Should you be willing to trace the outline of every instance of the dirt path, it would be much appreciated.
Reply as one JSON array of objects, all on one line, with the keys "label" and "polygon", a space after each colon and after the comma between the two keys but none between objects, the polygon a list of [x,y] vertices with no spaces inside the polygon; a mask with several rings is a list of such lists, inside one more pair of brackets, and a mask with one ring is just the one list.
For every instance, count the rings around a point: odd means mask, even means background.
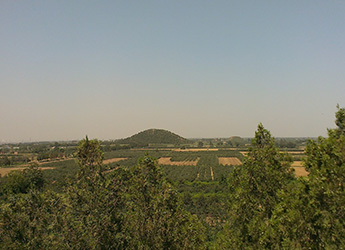
[{"label": "dirt path", "polygon": [[212,167],[210,167],[211,177],[212,180],[214,180],[214,176]]},{"label": "dirt path", "polygon": [[112,158],[110,159],[105,160],[104,159],[103,164],[108,164],[121,161],[123,160],[127,160],[129,158]]}]

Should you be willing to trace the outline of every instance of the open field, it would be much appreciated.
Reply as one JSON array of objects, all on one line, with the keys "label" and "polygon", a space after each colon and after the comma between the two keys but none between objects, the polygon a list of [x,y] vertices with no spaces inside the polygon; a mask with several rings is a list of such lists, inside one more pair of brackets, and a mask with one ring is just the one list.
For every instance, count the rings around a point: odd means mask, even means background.
[{"label": "open field", "polygon": [[[232,170],[231,166],[242,165],[243,159],[248,152],[241,148],[236,150],[232,148],[192,148],[188,149],[166,148],[164,150],[145,148],[139,150],[123,149],[103,153],[105,158],[104,162],[108,170],[120,167],[129,168],[135,166],[140,158],[144,157],[146,150],[152,157],[156,158],[158,163],[167,177],[173,181],[194,181],[196,178],[201,181],[218,181],[228,175]],[[52,181],[57,180],[63,176],[73,176],[79,168],[75,160],[76,159],[66,158],[64,159],[40,162],[36,162],[42,167],[49,167],[49,171],[44,171],[44,175],[48,175]],[[301,160],[304,156],[300,151],[285,151],[292,155],[295,160],[291,167],[302,167]],[[308,173],[302,168],[296,168],[296,176],[304,176]],[[25,167],[29,164],[17,165],[16,169]],[[2,171],[10,172],[10,169],[6,167]],[[224,168],[225,165],[229,167]]]},{"label": "open field", "polygon": [[294,161],[291,166],[294,167],[302,167],[303,165],[302,166],[302,161]]},{"label": "open field", "polygon": [[[184,152],[195,152],[212,151],[217,151],[220,149],[216,148],[188,148],[184,149],[176,148],[172,148],[166,147],[168,148],[137,148],[131,149],[129,150],[138,151],[167,151]],[[230,150],[232,149],[227,149]]]},{"label": "open field", "polygon": [[220,165],[231,165],[235,166],[238,165],[242,165],[242,162],[236,157],[219,157],[218,160]]},{"label": "open field", "polygon": [[[302,155],[306,153],[303,151],[288,151],[289,154],[296,155]],[[280,152],[284,152],[286,151],[282,151]]]},{"label": "open field", "polygon": [[309,174],[304,167],[293,167],[295,170],[295,174],[297,177],[306,176]]},{"label": "open field", "polygon": [[121,161],[129,159],[127,158],[109,158],[111,159],[107,159],[103,161],[103,164],[108,164]]},{"label": "open field", "polygon": [[[238,165],[242,165],[243,160],[247,152],[245,149],[241,148],[234,150],[234,148],[208,148],[192,148],[188,149],[164,148],[164,150],[145,148],[141,148],[141,150],[123,149],[106,152],[104,154],[104,163],[106,165],[106,171],[117,168],[130,168],[136,165],[139,159],[145,156],[146,151],[152,157],[156,158],[158,163],[168,179],[175,181],[206,181],[219,181],[227,177],[232,170],[232,166]],[[47,167],[43,173],[49,180],[51,184],[54,180],[57,183],[67,177],[72,178],[79,169],[78,165],[74,159],[66,159],[38,162],[41,167]],[[296,176],[304,176],[308,173],[302,168],[301,160],[304,156],[299,151],[286,151],[292,155],[295,161],[292,166],[296,167]],[[25,167],[26,165],[18,165],[16,169]],[[11,170],[6,167],[2,171],[8,172]]]},{"label": "open field", "polygon": [[[22,167],[15,167],[13,168],[0,168],[0,175],[2,176],[6,176],[9,172],[17,170],[23,171],[22,170],[26,168]],[[39,167],[40,170],[49,170],[54,169],[54,167]]]},{"label": "open field", "polygon": [[185,166],[196,166],[200,158],[195,159],[197,160],[191,161],[171,161],[171,157],[162,157],[158,159],[158,163],[162,165],[168,165]]},{"label": "open field", "polygon": [[133,148],[128,150],[135,151],[171,151],[175,149],[173,148]]},{"label": "open field", "polygon": [[[304,151],[279,151],[282,153],[286,152],[287,153],[293,155],[303,155],[305,154]],[[241,154],[245,156],[249,153],[246,151],[240,151]]]},{"label": "open field", "polygon": [[175,149],[172,151],[179,152],[195,152],[210,151],[218,151],[218,148],[190,148],[186,149]]},{"label": "open field", "polygon": [[[22,169],[29,166],[33,163],[35,164],[35,163],[41,166],[42,165],[52,164],[57,163],[61,163],[65,161],[69,161],[74,159],[70,158],[66,158],[64,159],[54,160],[38,161],[34,161],[27,164],[22,164],[17,166],[19,167],[14,167],[15,170],[20,168]],[[121,161],[127,160],[129,158],[118,157],[120,158],[113,158],[107,159],[103,161],[103,164],[109,164]],[[43,169],[42,167],[39,169]],[[5,169],[9,169],[11,168],[7,168]]]},{"label": "open field", "polygon": [[72,160],[72,158],[65,158],[61,159],[49,160],[37,161],[37,160],[29,162],[30,163],[18,165],[18,167],[27,167],[31,165],[32,164],[44,165],[54,163],[58,163],[66,161]]},{"label": "open field", "polygon": [[[194,181],[198,175],[197,180],[204,181],[218,181],[225,178],[232,170],[231,166],[226,167],[219,165],[218,157],[236,157],[241,160],[243,157],[238,151],[232,150],[226,150],[218,149],[218,151],[192,151],[188,152],[174,151],[150,151],[149,155],[157,159],[157,161],[167,178],[173,181]],[[127,150],[119,150],[117,151],[105,153],[105,158],[115,158],[119,157],[128,158],[127,160],[114,163],[121,167],[131,167],[137,164],[138,160],[146,154],[144,152]],[[211,172],[211,166],[212,168],[212,175]]]}]

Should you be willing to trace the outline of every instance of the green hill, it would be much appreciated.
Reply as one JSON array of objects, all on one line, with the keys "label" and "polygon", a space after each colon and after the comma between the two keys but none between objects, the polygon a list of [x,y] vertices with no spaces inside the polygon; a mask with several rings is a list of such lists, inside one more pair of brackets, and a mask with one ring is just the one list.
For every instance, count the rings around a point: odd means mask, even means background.
[{"label": "green hill", "polygon": [[132,136],[118,141],[119,144],[128,144],[132,146],[147,146],[151,144],[175,144],[173,145],[185,144],[190,143],[190,141],[178,135],[166,130],[160,129],[148,129]]},{"label": "green hill", "polygon": [[238,136],[233,136],[229,138],[228,141],[228,145],[235,147],[244,146],[245,144],[245,140],[242,138]]}]

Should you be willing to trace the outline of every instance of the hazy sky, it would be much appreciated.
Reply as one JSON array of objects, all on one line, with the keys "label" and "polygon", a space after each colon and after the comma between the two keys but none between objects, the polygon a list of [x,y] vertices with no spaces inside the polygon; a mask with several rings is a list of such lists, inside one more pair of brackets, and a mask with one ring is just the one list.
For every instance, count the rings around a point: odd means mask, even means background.
[{"label": "hazy sky", "polygon": [[325,136],[327,127],[334,127],[336,105],[345,106],[345,0],[281,1],[187,1],[45,1],[0,0],[0,141],[24,141],[81,139],[87,134],[90,138],[109,139],[123,138],[149,128],[164,128],[185,137],[204,137],[253,136],[258,123],[262,123],[276,137]]}]

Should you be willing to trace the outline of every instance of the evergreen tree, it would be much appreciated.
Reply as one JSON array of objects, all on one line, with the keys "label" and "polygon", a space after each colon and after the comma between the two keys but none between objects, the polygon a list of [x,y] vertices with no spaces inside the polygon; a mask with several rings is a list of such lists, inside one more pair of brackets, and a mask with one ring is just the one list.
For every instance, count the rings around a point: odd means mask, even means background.
[{"label": "evergreen tree", "polygon": [[308,177],[299,179],[293,186],[291,185],[287,191],[280,194],[281,202],[277,205],[270,223],[269,236],[274,248],[295,249],[345,249],[345,191],[344,187],[345,179],[345,133],[344,129],[345,119],[345,109],[338,106],[338,110],[336,113],[336,122],[337,128],[328,130],[328,138],[319,137],[317,142],[313,141],[309,141],[306,151],[306,157],[304,164],[309,173]]},{"label": "evergreen tree", "polygon": [[0,249],[7,249],[204,249],[205,230],[196,217],[191,215],[182,208],[180,199],[174,188],[163,176],[155,160],[146,155],[133,169],[117,169],[111,172],[104,171],[102,165],[103,154],[100,150],[100,146],[98,140],[91,140],[85,139],[80,142],[77,153],[80,170],[77,176],[64,193],[59,194],[49,191],[41,192],[37,189],[30,189],[27,194],[14,194],[8,200],[1,203],[0,210]]},{"label": "evergreen tree", "polygon": [[127,230],[131,238],[129,249],[203,249],[205,246],[205,231],[203,227],[196,217],[191,215],[182,208],[182,204],[177,192],[166,178],[162,174],[156,160],[146,155],[133,170],[133,176],[130,182],[129,190],[129,194],[127,206],[129,211],[126,215],[126,224]]},{"label": "evergreen tree", "polygon": [[229,199],[230,205],[229,218],[227,223],[217,239],[216,246],[225,249],[257,249],[266,247],[261,239],[266,229],[267,222],[272,215],[272,212],[278,200],[277,194],[280,189],[284,189],[289,182],[294,178],[290,169],[291,159],[287,154],[280,153],[269,131],[265,129],[261,123],[260,123],[252,141],[252,145],[249,149],[248,156],[245,158],[243,166],[235,167],[228,179],[228,183],[230,190],[230,195]]}]

